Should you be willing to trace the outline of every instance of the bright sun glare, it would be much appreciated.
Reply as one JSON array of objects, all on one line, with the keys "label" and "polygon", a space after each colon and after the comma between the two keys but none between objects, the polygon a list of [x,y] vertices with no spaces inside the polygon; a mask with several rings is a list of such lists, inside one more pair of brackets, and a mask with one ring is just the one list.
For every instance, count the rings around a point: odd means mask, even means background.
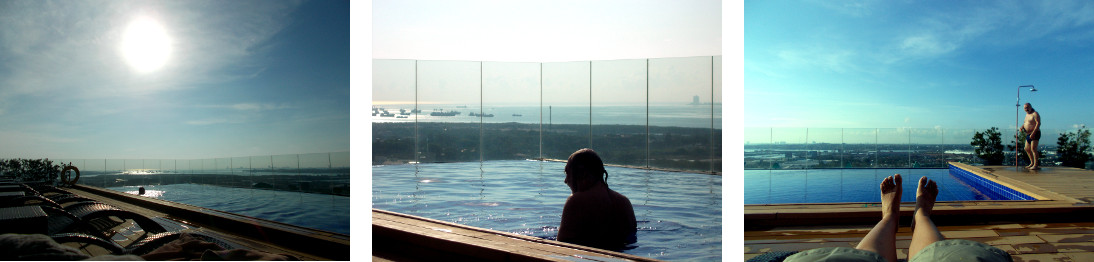
[{"label": "bright sun glare", "polygon": [[164,29],[158,22],[146,17],[140,17],[130,23],[124,32],[120,48],[120,52],[127,62],[135,71],[143,73],[154,71],[165,65],[171,53],[171,40]]}]

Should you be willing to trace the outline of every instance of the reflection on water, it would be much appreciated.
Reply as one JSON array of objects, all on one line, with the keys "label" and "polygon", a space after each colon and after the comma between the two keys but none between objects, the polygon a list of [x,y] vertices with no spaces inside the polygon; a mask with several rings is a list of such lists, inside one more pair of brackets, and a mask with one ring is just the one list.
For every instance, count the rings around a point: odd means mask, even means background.
[{"label": "reflection on water", "polygon": [[[487,161],[464,163],[430,163],[414,165],[373,166],[373,208],[383,209],[479,227],[550,239],[557,237],[562,208],[571,191],[564,183],[564,163],[535,161]],[[638,221],[638,242],[622,252],[668,260],[721,260],[721,176],[606,167],[611,175],[610,188],[630,198]],[[406,196],[415,196],[409,201]],[[422,180],[433,180],[427,184]]]},{"label": "reflection on water", "polygon": [[[159,198],[163,196],[164,191],[160,190],[146,190],[145,194],[141,195],[143,196],[153,198]],[[131,191],[125,191],[125,193],[137,195],[139,195],[139,190],[135,190]]]},{"label": "reflection on water", "polygon": [[[350,217],[349,197],[329,195],[293,192],[187,184],[172,184],[168,185],[147,185],[145,196],[259,218],[349,235]],[[112,187],[107,189],[134,194],[138,193],[138,186],[127,186],[123,187]]]}]

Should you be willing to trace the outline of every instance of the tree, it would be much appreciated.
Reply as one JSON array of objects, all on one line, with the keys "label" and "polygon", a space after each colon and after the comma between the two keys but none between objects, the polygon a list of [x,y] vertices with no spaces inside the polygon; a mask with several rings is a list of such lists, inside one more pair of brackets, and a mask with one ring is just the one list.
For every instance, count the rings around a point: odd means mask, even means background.
[{"label": "tree", "polygon": [[38,181],[51,182],[55,181],[61,169],[61,165],[54,165],[53,162],[47,159],[9,159],[5,160],[0,160],[0,173],[4,177],[17,179],[21,181]]},{"label": "tree", "polygon": [[1001,165],[1004,158],[1001,136],[997,127],[991,127],[991,128],[982,132],[975,132],[971,144],[974,148],[975,155],[983,160],[983,164],[988,165]]},{"label": "tree", "polygon": [[1084,168],[1086,162],[1092,159],[1092,155],[1089,152],[1091,148],[1091,144],[1089,139],[1091,132],[1085,128],[1081,128],[1074,133],[1070,132],[1064,133],[1059,136],[1057,143],[1057,157],[1062,162],[1062,166]]}]

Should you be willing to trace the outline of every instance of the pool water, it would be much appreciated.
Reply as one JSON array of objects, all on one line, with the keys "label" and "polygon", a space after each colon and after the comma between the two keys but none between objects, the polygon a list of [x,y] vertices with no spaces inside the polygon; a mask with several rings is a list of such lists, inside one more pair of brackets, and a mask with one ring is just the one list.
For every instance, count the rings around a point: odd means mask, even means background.
[{"label": "pool water", "polygon": [[902,202],[915,202],[915,196],[918,180],[924,176],[935,181],[939,187],[938,201],[992,200],[992,198],[950,174],[949,169],[812,169],[808,170],[744,170],[744,204],[818,203],[867,202],[880,202],[880,183],[885,177],[900,173],[903,179],[903,187]]},{"label": "pool water", "polygon": [[[153,185],[145,186],[146,192],[145,196],[259,218],[305,227],[350,235],[350,204],[349,197],[319,194],[215,186],[192,184],[170,184],[168,185]],[[126,186],[122,187],[111,187],[107,189],[134,194],[138,193],[138,186]]]},{"label": "pool water", "polygon": [[[372,206],[376,208],[478,227],[550,239],[556,238],[564,203],[571,191],[564,183],[564,163],[513,160],[479,162],[376,166],[372,167]],[[628,197],[632,203],[638,224],[637,242],[621,252],[635,255],[673,261],[721,261],[721,177],[712,175],[607,167],[610,188]]]}]

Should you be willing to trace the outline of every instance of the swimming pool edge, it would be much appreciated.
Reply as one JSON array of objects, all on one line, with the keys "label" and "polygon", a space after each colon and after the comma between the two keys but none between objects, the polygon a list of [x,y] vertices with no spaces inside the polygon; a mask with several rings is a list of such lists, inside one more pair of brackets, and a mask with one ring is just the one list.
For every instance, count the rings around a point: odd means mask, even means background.
[{"label": "swimming pool edge", "polygon": [[462,258],[477,261],[573,261],[577,260],[630,261],[661,261],[656,259],[578,245],[517,234],[469,226],[417,216],[372,208],[373,247],[374,257],[394,260],[439,259],[443,257],[447,260]]}]

